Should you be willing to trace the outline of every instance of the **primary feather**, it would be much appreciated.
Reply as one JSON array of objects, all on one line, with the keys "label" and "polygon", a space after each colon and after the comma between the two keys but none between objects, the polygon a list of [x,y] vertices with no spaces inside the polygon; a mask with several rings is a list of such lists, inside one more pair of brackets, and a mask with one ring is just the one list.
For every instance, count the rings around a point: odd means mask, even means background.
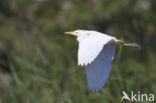
[{"label": "primary feather", "polygon": [[115,51],[115,47],[117,46],[113,45],[105,45],[101,52],[100,53],[97,57],[92,63],[87,65],[86,70],[86,74],[88,86],[89,90],[93,92],[95,91],[99,91],[99,89],[101,89],[103,87],[107,80],[110,74],[111,69],[112,65],[112,61],[114,57]]}]

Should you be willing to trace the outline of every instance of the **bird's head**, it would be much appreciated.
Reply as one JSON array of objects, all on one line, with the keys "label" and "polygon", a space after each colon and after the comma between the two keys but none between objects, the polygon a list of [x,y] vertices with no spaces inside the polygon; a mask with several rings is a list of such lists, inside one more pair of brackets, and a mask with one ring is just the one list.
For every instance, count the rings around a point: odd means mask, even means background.
[{"label": "bird's head", "polygon": [[65,32],[65,34],[68,34],[76,36],[78,41],[80,41],[87,38],[87,37],[91,35],[91,31],[87,30],[74,30],[76,31],[69,32]]},{"label": "bird's head", "polygon": [[79,36],[84,35],[88,35],[86,34],[90,31],[86,30],[74,30],[76,31],[69,32],[65,32],[65,34],[68,34],[73,35],[78,37]]}]

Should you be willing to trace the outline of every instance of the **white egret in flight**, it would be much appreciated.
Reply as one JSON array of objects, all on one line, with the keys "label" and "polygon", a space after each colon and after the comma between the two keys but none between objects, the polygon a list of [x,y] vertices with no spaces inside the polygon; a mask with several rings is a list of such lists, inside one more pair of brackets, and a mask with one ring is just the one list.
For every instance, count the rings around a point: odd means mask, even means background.
[{"label": "white egret in flight", "polygon": [[115,53],[116,45],[120,44],[126,46],[134,47],[136,48],[140,48],[140,46],[138,44],[134,43],[125,43],[124,41],[116,39],[116,38],[96,31],[86,30],[76,30],[72,32],[65,32],[65,34],[70,34],[76,36],[79,43],[78,56],[78,65],[82,65],[81,66],[85,65],[86,67],[86,76],[89,90],[93,92],[95,91],[99,91],[105,84],[110,74],[111,69],[112,65],[112,61],[114,57]]}]

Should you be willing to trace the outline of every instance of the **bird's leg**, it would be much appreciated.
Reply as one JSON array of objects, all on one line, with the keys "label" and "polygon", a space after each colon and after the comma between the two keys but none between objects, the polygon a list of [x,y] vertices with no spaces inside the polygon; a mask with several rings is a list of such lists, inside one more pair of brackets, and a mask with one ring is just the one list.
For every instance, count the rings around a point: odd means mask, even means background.
[{"label": "bird's leg", "polygon": [[139,44],[135,43],[125,43],[124,41],[118,40],[117,39],[116,43],[122,45],[132,47],[136,48],[141,49],[141,46]]}]

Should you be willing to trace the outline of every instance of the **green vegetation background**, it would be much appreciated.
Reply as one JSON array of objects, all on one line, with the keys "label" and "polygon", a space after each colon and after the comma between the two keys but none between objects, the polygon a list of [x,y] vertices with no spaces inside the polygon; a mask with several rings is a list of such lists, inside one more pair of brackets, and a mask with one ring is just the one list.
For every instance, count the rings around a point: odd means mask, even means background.
[{"label": "green vegetation background", "polygon": [[[0,103],[121,103],[122,91],[129,93],[133,91],[137,93],[139,91],[142,93],[152,93],[156,95],[156,27],[156,0],[1,0],[0,3]],[[108,81],[105,86],[100,92],[94,93],[89,93],[87,86],[84,67],[77,67],[77,54],[78,44],[75,37],[64,35],[64,31],[71,31],[76,29],[87,29],[96,30],[114,36],[127,42],[136,42],[143,46],[141,50],[126,47],[118,46],[115,59],[113,62],[113,66],[111,74]]]}]

